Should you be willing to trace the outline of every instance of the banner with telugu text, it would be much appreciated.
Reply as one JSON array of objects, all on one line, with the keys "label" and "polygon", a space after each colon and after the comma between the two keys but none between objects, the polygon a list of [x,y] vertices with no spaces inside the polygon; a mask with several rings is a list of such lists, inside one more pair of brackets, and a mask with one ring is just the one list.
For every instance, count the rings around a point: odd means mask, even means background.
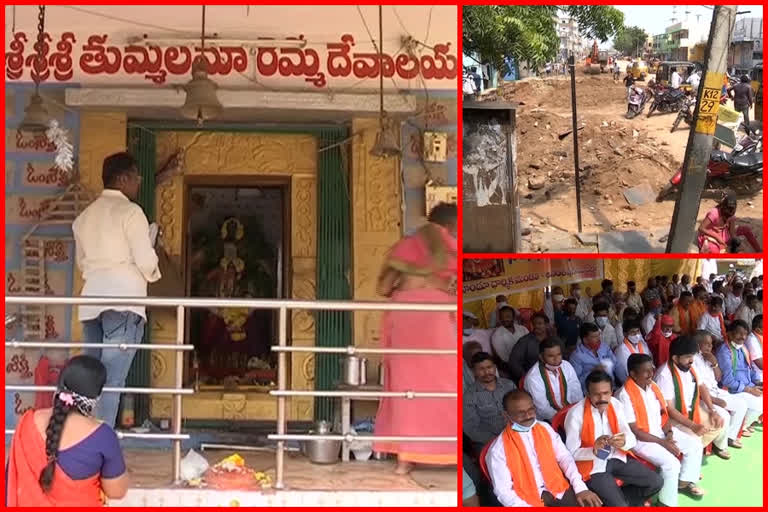
[{"label": "banner with telugu text", "polygon": [[604,278],[603,260],[579,259],[555,259],[551,260],[529,259],[464,259],[463,264],[463,301],[491,298],[501,293],[506,295],[533,289]]}]

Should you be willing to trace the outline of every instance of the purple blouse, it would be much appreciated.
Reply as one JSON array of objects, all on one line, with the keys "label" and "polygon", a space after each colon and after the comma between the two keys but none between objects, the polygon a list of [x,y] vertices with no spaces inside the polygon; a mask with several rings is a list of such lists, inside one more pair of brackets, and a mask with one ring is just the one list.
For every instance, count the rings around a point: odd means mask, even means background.
[{"label": "purple blouse", "polygon": [[59,451],[57,461],[60,468],[73,480],[84,480],[99,474],[101,478],[110,479],[119,477],[125,473],[126,468],[121,448],[115,432],[106,424],[101,424],[93,433],[76,444],[64,450]]}]

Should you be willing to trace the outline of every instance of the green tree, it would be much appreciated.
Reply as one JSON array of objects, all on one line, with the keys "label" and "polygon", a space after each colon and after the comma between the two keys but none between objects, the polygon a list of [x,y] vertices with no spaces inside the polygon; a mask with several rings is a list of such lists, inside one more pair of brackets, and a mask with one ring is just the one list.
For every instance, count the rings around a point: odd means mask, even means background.
[{"label": "green tree", "polygon": [[635,26],[624,27],[616,34],[613,45],[616,50],[624,54],[636,56],[641,56],[644,46],[648,36],[644,30]]},{"label": "green tree", "polygon": [[554,59],[558,52],[560,43],[556,28],[555,18],[560,11],[575,18],[578,22],[581,36],[605,42],[617,33],[623,26],[624,14],[613,6],[595,5],[536,6],[505,5],[501,6],[487,5],[463,6],[463,47],[465,53],[477,53],[481,61],[491,63],[498,69],[503,69],[504,57],[510,57],[519,62],[527,62],[534,67]]}]

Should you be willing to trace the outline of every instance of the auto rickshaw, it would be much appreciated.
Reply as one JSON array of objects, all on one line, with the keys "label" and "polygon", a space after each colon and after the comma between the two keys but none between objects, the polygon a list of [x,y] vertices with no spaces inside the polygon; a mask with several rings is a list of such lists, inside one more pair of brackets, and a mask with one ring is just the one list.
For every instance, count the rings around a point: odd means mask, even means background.
[{"label": "auto rickshaw", "polygon": [[672,74],[675,68],[681,76],[682,81],[680,89],[689,92],[691,88],[690,84],[686,83],[687,78],[696,70],[697,66],[696,63],[684,61],[665,61],[660,64],[656,76],[656,82],[666,87],[669,87]]},{"label": "auto rickshaw", "polygon": [[628,74],[631,74],[634,79],[638,81],[645,81],[648,74],[648,67],[644,60],[637,60],[632,63],[632,66]]},{"label": "auto rickshaw", "polygon": [[755,107],[754,118],[757,120],[762,120],[762,81],[763,77],[762,62],[753,68],[750,72],[751,85],[755,96]]}]

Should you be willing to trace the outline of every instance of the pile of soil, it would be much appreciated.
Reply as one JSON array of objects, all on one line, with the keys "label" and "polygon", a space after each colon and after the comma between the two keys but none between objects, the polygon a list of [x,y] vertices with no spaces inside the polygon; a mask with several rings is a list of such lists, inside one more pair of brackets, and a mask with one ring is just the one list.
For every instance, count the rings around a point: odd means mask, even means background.
[{"label": "pile of soil", "polygon": [[[642,224],[633,215],[622,215],[621,210],[633,210],[622,194],[625,189],[647,183],[655,193],[664,186],[683,163],[668,150],[668,143],[656,139],[639,125],[616,114],[626,110],[626,90],[605,75],[577,76],[577,115],[580,172],[583,207],[602,210],[612,220],[610,225],[603,225],[603,229],[631,229]],[[497,95],[488,97],[489,102],[500,98],[520,104],[517,114],[517,166],[522,208],[531,207],[573,194],[575,189],[575,178],[572,134],[559,137],[572,129],[570,80],[565,78],[542,79],[530,78],[504,85]]]}]

